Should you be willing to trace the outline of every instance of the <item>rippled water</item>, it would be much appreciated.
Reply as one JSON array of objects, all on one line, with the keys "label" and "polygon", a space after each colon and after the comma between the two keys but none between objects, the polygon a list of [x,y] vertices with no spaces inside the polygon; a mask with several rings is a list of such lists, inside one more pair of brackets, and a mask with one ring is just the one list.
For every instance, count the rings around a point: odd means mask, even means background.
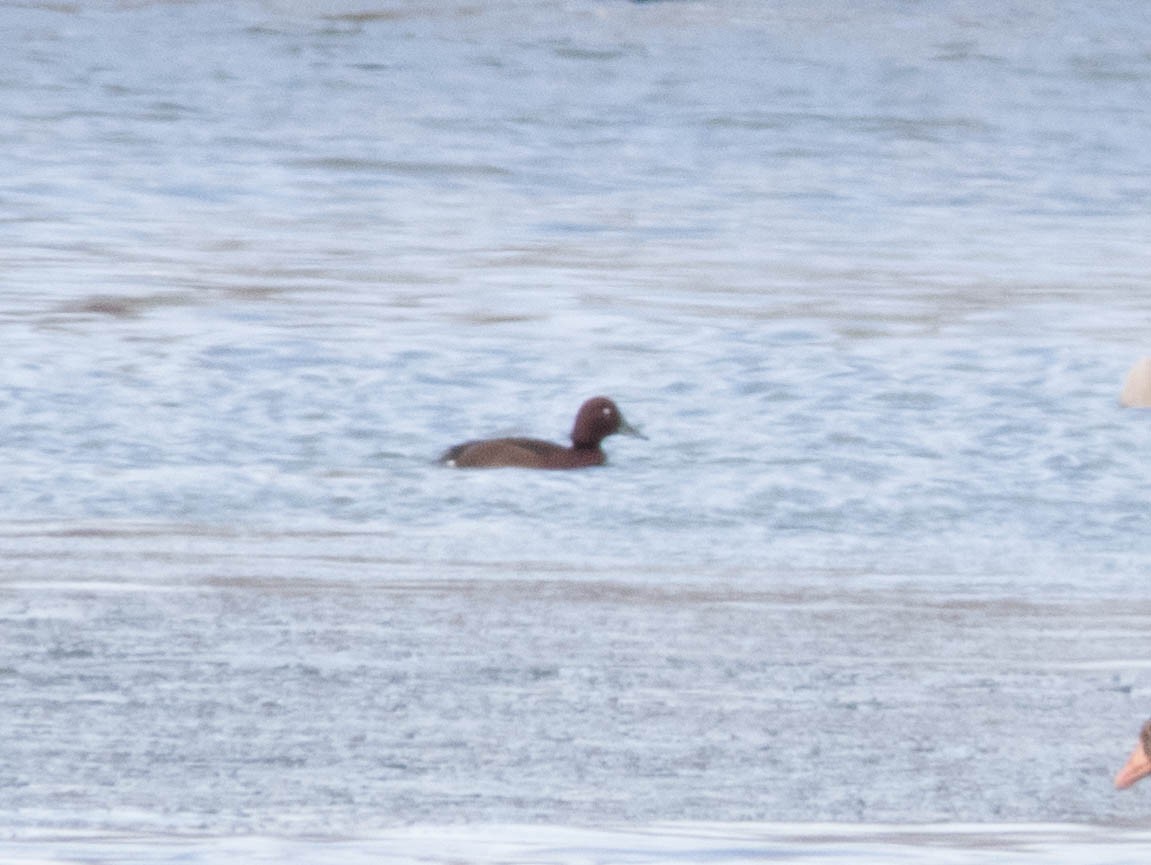
[{"label": "rippled water", "polygon": [[[962,824],[977,822],[1021,863],[1059,843],[1075,861],[1108,861],[1145,843],[1146,790],[1114,794],[1109,782],[1148,710],[1147,413],[1117,406],[1124,371],[1148,349],[1151,22],[1139,5],[570,0],[467,2],[19,3],[0,7],[7,48],[0,69],[0,521],[0,801],[7,856],[67,861],[310,861],[317,834],[334,861],[446,860],[471,844],[475,861],[724,861],[745,859],[981,861]],[[579,402],[610,393],[649,440],[609,439],[607,468],[578,473],[454,472],[433,462],[448,444],[491,433],[564,438]]]}]

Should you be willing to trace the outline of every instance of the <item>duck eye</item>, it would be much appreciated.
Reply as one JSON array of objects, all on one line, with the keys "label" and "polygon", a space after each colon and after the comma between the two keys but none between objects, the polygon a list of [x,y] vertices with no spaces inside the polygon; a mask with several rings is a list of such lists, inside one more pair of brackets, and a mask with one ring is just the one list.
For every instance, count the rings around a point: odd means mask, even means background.
[{"label": "duck eye", "polygon": [[611,414],[611,410],[609,407],[605,407],[601,410],[604,416],[608,416]]}]

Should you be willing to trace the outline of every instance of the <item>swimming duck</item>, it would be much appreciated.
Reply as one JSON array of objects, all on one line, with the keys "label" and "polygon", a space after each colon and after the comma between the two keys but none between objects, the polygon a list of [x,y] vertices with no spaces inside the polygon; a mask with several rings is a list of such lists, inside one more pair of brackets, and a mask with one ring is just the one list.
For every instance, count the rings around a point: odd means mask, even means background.
[{"label": "swimming duck", "polygon": [[531,438],[503,438],[469,441],[452,447],[441,456],[440,462],[457,468],[512,467],[547,469],[571,469],[602,465],[606,458],[600,446],[603,439],[612,434],[621,433],[644,438],[638,430],[626,422],[615,403],[609,398],[598,396],[584,402],[577,413],[571,435],[571,447]]}]

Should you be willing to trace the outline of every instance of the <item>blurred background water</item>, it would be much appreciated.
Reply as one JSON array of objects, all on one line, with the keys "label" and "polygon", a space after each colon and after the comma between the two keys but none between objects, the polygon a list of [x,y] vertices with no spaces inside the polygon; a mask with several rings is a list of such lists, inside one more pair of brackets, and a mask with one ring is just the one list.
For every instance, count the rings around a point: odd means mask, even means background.
[{"label": "blurred background water", "polygon": [[[1108,789],[1149,705],[1148,416],[1116,404],[1124,372],[1147,349],[1151,168],[1151,16],[1141,4],[519,0],[268,0],[264,2],[5,3],[0,9],[0,460],[0,620],[0,810],[18,839],[40,832],[365,833],[402,825],[715,821],[887,823],[1053,821],[1118,827],[1147,815],[1146,795]],[[580,401],[609,393],[650,440],[608,439],[609,466],[582,473],[456,472],[434,464],[448,444],[492,433],[564,439]]]}]

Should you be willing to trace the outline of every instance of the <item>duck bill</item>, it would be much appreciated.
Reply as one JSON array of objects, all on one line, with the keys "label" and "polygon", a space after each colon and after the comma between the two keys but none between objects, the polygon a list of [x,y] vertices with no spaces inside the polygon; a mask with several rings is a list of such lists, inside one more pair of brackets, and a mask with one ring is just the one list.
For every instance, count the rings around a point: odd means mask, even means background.
[{"label": "duck bill", "polygon": [[621,417],[619,426],[616,433],[618,433],[642,439],[647,440],[647,436],[643,434],[640,430],[629,423]]},{"label": "duck bill", "polygon": [[1151,762],[1141,742],[1136,746],[1125,765],[1115,776],[1114,783],[1116,789],[1127,789],[1143,778],[1151,774]]}]

